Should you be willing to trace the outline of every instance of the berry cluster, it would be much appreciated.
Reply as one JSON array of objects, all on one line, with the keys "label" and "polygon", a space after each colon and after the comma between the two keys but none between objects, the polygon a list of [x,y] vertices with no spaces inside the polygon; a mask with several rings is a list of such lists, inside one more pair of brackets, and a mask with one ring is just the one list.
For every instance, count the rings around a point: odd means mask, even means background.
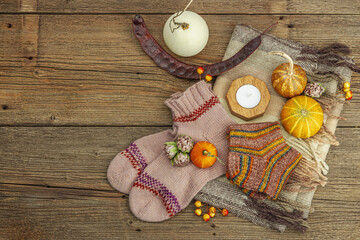
[{"label": "berry cluster", "polygon": [[352,99],[353,95],[352,91],[350,89],[350,84],[349,82],[345,82],[343,86],[343,90],[345,93],[345,98],[348,100]]},{"label": "berry cluster", "polygon": [[[198,67],[197,70],[198,75],[199,74],[200,80],[201,82],[201,76],[204,72],[204,69],[202,67]],[[208,74],[205,76],[205,80],[208,82],[210,82],[212,80],[212,76]]]},{"label": "berry cluster", "polygon": [[[208,212],[203,215],[203,220],[206,222],[210,220],[210,218],[211,218],[215,217],[216,209],[216,208],[212,206],[209,208],[208,209],[209,205],[206,204],[204,205],[199,201],[197,201],[196,200],[195,205],[197,208],[195,211],[195,213],[197,216],[201,216],[202,212],[201,207],[204,206],[206,206],[208,208],[207,211]],[[227,216],[229,212],[228,211],[227,209],[219,209],[221,212],[223,216]]]}]

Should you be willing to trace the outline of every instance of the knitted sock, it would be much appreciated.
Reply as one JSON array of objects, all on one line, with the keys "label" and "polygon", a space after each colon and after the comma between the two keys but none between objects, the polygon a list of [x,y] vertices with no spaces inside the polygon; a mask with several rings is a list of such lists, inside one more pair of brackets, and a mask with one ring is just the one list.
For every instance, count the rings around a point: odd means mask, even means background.
[{"label": "knitted sock", "polygon": [[[131,189],[129,198],[130,208],[134,215],[142,220],[152,222],[157,222],[165,220],[173,216],[188,205],[196,194],[207,182],[225,173],[225,168],[218,160],[212,167],[205,169],[201,169],[190,163],[184,167],[173,167],[164,150],[153,162],[148,165],[138,178]],[[230,125],[234,123],[228,116],[216,96],[211,90],[211,85],[201,81],[192,86],[182,93],[175,93],[170,99],[165,102],[170,108],[173,114],[174,128],[178,134],[190,135],[194,141],[208,141],[215,145],[217,149],[219,158],[225,161],[227,153],[226,131]]]},{"label": "knitted sock", "polygon": [[124,150],[117,154],[110,164],[108,168],[107,175],[108,180],[112,187],[120,192],[128,194],[133,184],[137,178],[143,171],[148,164],[149,164],[163,152],[165,142],[173,141],[175,137],[176,132],[171,129],[165,131],[140,138],[130,145]]},{"label": "knitted sock", "polygon": [[252,197],[261,198],[268,197],[275,200],[294,169],[302,157],[300,153],[286,144],[284,139],[280,131],[280,124],[277,122],[266,122],[264,123],[234,125],[230,127],[229,136],[229,153],[227,165],[227,173],[226,175],[230,182],[242,188],[243,192]]}]

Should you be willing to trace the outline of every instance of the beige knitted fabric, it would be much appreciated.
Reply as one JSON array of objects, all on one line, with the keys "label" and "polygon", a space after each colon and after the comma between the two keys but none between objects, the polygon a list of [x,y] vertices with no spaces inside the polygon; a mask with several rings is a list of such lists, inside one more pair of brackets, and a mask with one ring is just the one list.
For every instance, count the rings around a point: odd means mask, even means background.
[{"label": "beige knitted fabric", "polygon": [[144,171],[145,167],[162,153],[163,149],[164,143],[167,142],[173,141],[176,135],[176,131],[172,129],[169,129],[162,132],[143,137],[137,140],[131,144],[125,149],[116,155],[109,165],[107,175],[108,180],[112,187],[120,192],[124,193],[129,194],[131,188],[133,184],[139,175]]},{"label": "beige knitted fabric", "polygon": [[[186,207],[207,182],[225,173],[225,166],[218,161],[210,168],[202,169],[197,167],[193,164],[189,164],[184,167],[176,167],[172,166],[170,160],[163,150],[157,158],[152,161],[139,176],[130,191],[129,202],[130,208],[134,215],[142,220],[152,222],[159,222],[168,219]],[[226,113],[215,94],[212,92],[210,84],[200,81],[181,93],[175,93],[170,99],[165,102],[173,112],[173,126],[178,135],[190,135],[195,142],[204,141],[208,141],[216,146],[219,158],[226,160],[227,154],[227,148],[226,131],[230,125],[234,123]]]}]

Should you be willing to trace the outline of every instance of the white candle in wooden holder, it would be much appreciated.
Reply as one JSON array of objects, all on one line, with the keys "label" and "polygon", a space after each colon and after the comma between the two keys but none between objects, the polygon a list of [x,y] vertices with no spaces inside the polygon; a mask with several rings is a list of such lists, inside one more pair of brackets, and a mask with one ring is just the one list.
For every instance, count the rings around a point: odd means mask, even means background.
[{"label": "white candle in wooden holder", "polygon": [[269,103],[270,99],[270,95],[268,90],[264,82],[252,76],[247,76],[240,78],[233,81],[228,91],[227,95],[227,99],[230,110],[232,114],[241,118],[245,120],[250,120],[263,115]]}]

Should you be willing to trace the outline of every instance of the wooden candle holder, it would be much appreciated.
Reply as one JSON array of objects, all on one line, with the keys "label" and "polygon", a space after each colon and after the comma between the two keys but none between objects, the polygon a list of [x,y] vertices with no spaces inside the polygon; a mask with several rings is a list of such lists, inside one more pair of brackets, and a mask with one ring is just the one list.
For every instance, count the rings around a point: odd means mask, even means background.
[{"label": "wooden candle holder", "polygon": [[[267,107],[270,101],[270,95],[265,83],[262,81],[252,76],[246,76],[241,78],[240,78],[233,81],[228,91],[226,96],[229,107],[232,114],[241,118],[247,121],[261,116],[264,114]],[[244,108],[237,102],[236,97],[237,90],[242,86],[248,84],[253,85],[258,88],[261,94],[261,99],[258,105],[253,108]]]}]

